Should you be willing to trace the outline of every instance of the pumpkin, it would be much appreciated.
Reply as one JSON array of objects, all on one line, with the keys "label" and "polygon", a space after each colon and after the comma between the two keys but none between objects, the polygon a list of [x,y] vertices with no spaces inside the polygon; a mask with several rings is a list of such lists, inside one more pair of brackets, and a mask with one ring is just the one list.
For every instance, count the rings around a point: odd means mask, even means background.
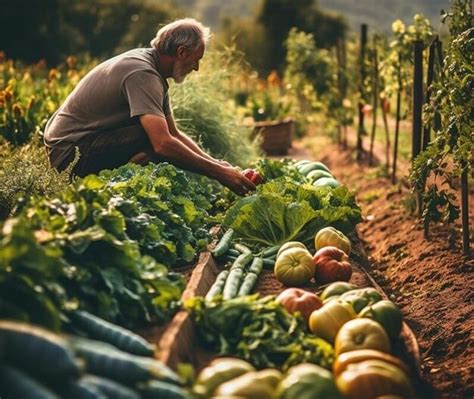
[{"label": "pumpkin", "polygon": [[313,259],[316,270],[315,271],[315,278],[319,283],[324,284],[336,281],[349,281],[352,274],[352,267],[349,261],[348,255],[340,249],[333,246],[328,246],[322,248],[316,252]]},{"label": "pumpkin", "polygon": [[285,251],[291,248],[300,248],[307,249],[305,245],[303,243],[296,241],[291,241],[287,242],[281,246],[277,253],[277,258]]}]

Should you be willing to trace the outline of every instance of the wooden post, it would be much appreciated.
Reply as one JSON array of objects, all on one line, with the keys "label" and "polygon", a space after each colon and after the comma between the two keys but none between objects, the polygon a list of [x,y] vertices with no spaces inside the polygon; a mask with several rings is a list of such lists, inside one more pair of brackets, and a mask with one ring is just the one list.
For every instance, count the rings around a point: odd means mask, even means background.
[{"label": "wooden post", "polygon": [[423,42],[419,40],[415,41],[413,46],[414,54],[414,71],[413,94],[413,105],[412,116],[413,120],[412,129],[412,163],[421,151],[422,114],[423,98]]},{"label": "wooden post", "polygon": [[364,122],[364,115],[363,111],[364,101],[363,95],[364,91],[365,71],[365,58],[367,38],[367,32],[368,28],[367,24],[362,24],[361,27],[360,54],[360,73],[359,80],[360,78],[359,87],[359,102],[358,106],[359,116],[359,121],[357,134],[356,155],[357,160],[360,160],[362,158],[363,148],[362,141],[362,137],[365,133]]},{"label": "wooden post", "polygon": [[[431,85],[434,79],[434,59],[436,48],[436,43],[438,39],[437,36],[433,41],[429,47],[429,54],[427,76],[427,81],[426,98],[425,103],[428,104],[430,103],[431,93],[432,90]],[[422,146],[422,150],[425,150],[430,142],[430,136],[431,126],[428,124],[424,126],[423,133]]]},{"label": "wooden post", "polygon": [[[341,107],[342,105],[342,99],[344,98],[343,89],[343,81],[344,77],[343,76],[342,53],[342,39],[338,37],[336,44],[336,49],[337,71],[337,76],[338,90],[339,98],[341,101]],[[342,146],[343,140],[343,134],[342,125],[340,121],[338,121],[338,127],[337,125],[338,133],[338,144]]]},{"label": "wooden post", "polygon": [[397,101],[396,112],[396,121],[395,130],[394,147],[393,160],[392,173],[391,178],[392,184],[396,184],[396,179],[397,157],[398,152],[399,130],[400,121],[401,103],[402,84],[401,71],[401,66],[402,58],[399,52],[398,73]]},{"label": "wooden post", "polygon": [[470,250],[469,217],[469,204],[468,197],[469,193],[468,180],[468,172],[469,168],[466,162],[462,162],[461,165],[462,169],[461,180],[461,202],[462,224],[463,250],[463,253],[468,256],[470,255]]},{"label": "wooden post", "polygon": [[[412,116],[413,120],[412,127],[412,164],[421,151],[422,123],[423,91],[423,41],[419,40],[416,40],[413,45],[414,67],[413,90],[413,103]],[[423,208],[422,194],[418,189],[415,192],[419,218],[422,216]]]},{"label": "wooden post", "polygon": [[372,166],[373,160],[373,150],[374,144],[377,125],[377,114],[379,91],[379,82],[378,63],[377,42],[377,38],[374,34],[373,41],[373,49],[374,53],[373,55],[374,59],[373,80],[373,121],[372,126],[370,146],[368,166]]}]

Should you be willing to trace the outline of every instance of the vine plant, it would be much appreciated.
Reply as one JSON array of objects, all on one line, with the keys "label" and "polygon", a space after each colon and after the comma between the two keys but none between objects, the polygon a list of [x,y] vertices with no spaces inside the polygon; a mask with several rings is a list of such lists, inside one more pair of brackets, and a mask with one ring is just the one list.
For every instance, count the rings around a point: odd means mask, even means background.
[{"label": "vine plant", "polygon": [[474,163],[474,94],[474,35],[472,5],[472,0],[452,0],[450,12],[443,15],[443,21],[449,21],[450,39],[438,81],[432,84],[432,95],[430,103],[424,106],[424,123],[435,126],[434,122],[437,112],[441,117],[441,124],[435,132],[435,138],[428,146],[414,161],[410,176],[413,188],[423,193],[422,198],[424,206],[422,217],[426,236],[430,222],[442,221],[451,222],[459,218],[460,212],[454,191],[459,177],[470,170],[472,175]]}]

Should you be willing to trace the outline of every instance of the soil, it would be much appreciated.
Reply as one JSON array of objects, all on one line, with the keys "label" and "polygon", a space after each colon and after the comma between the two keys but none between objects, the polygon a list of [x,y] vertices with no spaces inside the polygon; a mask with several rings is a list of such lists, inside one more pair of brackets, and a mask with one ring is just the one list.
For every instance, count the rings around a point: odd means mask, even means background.
[{"label": "soil", "polygon": [[[328,165],[336,178],[355,191],[365,219],[358,227],[358,234],[361,238],[370,261],[369,270],[370,274],[389,296],[402,310],[405,321],[415,333],[420,347],[421,357],[421,378],[434,391],[426,397],[447,399],[474,398],[474,293],[473,286],[474,258],[462,255],[461,225],[448,226],[440,224],[430,227],[430,240],[425,239],[420,221],[408,211],[410,192],[403,184],[392,185],[389,180],[380,173],[381,169],[377,164],[372,167],[367,166],[367,160],[355,161],[355,155],[350,139],[348,148],[344,149],[327,138],[313,133],[302,143],[295,143],[288,156],[296,158],[308,158],[321,161]],[[473,226],[474,196],[471,191],[469,198],[470,208],[470,225]],[[383,150],[376,145],[374,158],[383,159]],[[401,177],[408,169],[408,165],[400,163]]]}]

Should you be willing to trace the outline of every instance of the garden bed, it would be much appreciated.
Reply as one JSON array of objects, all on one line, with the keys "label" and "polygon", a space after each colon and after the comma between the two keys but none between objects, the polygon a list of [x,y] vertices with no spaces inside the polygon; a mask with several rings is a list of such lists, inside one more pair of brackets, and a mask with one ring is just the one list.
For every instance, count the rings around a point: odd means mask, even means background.
[{"label": "garden bed", "polygon": [[[190,315],[186,310],[178,312],[164,330],[155,335],[155,330],[146,336],[158,345],[158,358],[174,368],[180,363],[191,363],[198,371],[204,367],[215,354],[202,347],[198,342]],[[394,342],[393,350],[394,354],[402,359],[409,366],[414,385],[420,398],[429,398],[429,392],[420,379],[420,358],[417,340],[408,325],[404,322],[402,332],[399,339]],[[196,296],[204,296],[221,269],[209,252],[202,253],[183,294],[183,300]],[[353,251],[351,255],[351,262],[353,266],[353,272],[350,282],[360,287],[372,286],[379,290],[386,299],[388,298],[381,288],[370,276],[366,270],[370,265],[358,235],[354,234],[350,237],[353,244]],[[278,294],[286,288],[275,278],[273,272],[265,269],[260,276],[255,291],[263,295]],[[311,291],[320,293],[323,287],[315,285],[304,287]]]}]

